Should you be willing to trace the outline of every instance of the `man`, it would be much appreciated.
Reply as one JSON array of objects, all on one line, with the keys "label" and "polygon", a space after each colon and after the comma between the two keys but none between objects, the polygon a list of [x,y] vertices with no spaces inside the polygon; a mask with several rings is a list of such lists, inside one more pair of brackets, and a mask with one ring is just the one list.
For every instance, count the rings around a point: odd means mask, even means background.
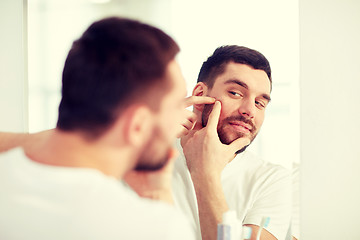
[{"label": "man", "polygon": [[221,223],[223,213],[229,210],[235,211],[242,224],[252,228],[252,239],[255,239],[263,217],[270,217],[270,223],[261,233],[261,239],[284,239],[288,228],[291,212],[291,184],[290,173],[281,167],[264,162],[244,149],[254,140],[258,133],[264,120],[266,108],[270,101],[270,96],[272,85],[270,64],[261,53],[245,47],[235,46],[224,46],[217,49],[203,64],[198,77],[198,82],[193,91],[193,96],[209,96],[217,99],[216,103],[211,105],[194,105],[194,112],[195,116],[190,123],[196,123],[180,141],[183,154],[175,164],[174,185],[176,205],[193,220],[193,225],[198,231],[198,239],[216,239],[217,224]]},{"label": "man", "polygon": [[[222,102],[222,112],[220,116],[219,102],[210,116],[210,106],[205,106],[204,111],[201,105],[195,105],[195,116],[188,117],[190,120],[184,123],[183,135],[188,135],[182,138],[187,165],[181,160],[176,163],[175,179],[176,203],[191,217],[200,234],[198,210],[199,209],[202,234],[204,239],[216,239],[216,224],[220,222],[222,213],[228,209],[235,209],[243,223],[253,228],[253,237],[255,236],[262,217],[271,216],[271,223],[267,229],[262,232],[262,238],[274,239],[275,235],[279,240],[286,230],[288,222],[290,200],[288,198],[289,185],[287,172],[279,167],[264,163],[257,159],[249,153],[245,152],[234,159],[234,153],[248,145],[255,137],[261,126],[264,118],[264,109],[270,100],[271,80],[270,66],[265,58],[258,52],[243,47],[229,46],[215,51],[214,55],[204,65],[200,73],[199,81],[189,102],[202,104],[206,101],[196,102],[196,97],[207,95],[215,97]],[[263,111],[255,115],[250,111],[246,110],[241,114],[237,113],[232,114],[231,108],[235,106],[239,109],[249,106],[240,102],[243,97],[247,102],[252,101],[256,108]],[[22,135],[11,135],[7,137],[8,147],[23,140]],[[234,181],[233,173],[238,170],[239,162],[243,165],[238,173],[240,181]],[[220,172],[228,180],[219,184],[219,176]],[[251,85],[251,81],[265,80],[256,86]],[[217,161],[218,156],[213,153],[219,154],[226,161]],[[192,158],[206,160],[206,164],[200,161],[192,161]],[[249,120],[242,119],[241,115],[249,115]],[[233,115],[231,119],[226,119],[226,115]],[[195,195],[194,183],[198,187]],[[208,119],[212,123],[205,126]],[[230,125],[237,130],[229,130]],[[239,200],[235,195],[244,198]],[[204,120],[203,125],[201,119],[201,115]],[[262,78],[258,79],[259,72]],[[218,132],[221,140],[217,138]],[[236,80],[240,75],[240,81]],[[194,122],[198,123],[194,128]],[[281,191],[276,192],[277,187]],[[238,139],[231,143],[234,138]],[[222,82],[218,80],[221,76]],[[231,89],[224,88],[224,85]],[[241,91],[236,87],[241,87]]]},{"label": "man", "polygon": [[[0,155],[0,239],[193,239],[193,233],[184,217],[169,204],[173,201],[170,182],[174,153],[171,144],[179,133],[183,114],[185,90],[184,81],[177,63],[174,59],[179,50],[177,44],[167,35],[157,28],[133,20],[118,18],[108,18],[92,24],[78,40],[74,42],[65,62],[62,81],[62,98],[59,108],[59,115],[56,129],[42,133],[37,143],[29,147],[24,143],[24,149],[18,148]],[[125,180],[135,190],[137,194],[124,186],[116,179]]]}]

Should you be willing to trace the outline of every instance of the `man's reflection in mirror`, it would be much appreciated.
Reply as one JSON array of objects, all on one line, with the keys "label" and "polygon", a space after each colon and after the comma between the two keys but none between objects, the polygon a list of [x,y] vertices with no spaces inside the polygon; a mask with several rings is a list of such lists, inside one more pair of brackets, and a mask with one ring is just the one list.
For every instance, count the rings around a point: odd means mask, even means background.
[{"label": "man's reflection in mirror", "polygon": [[271,100],[272,81],[270,63],[260,52],[241,46],[232,45],[217,48],[214,52],[203,64],[199,73],[197,83],[193,90],[192,96],[208,96],[216,99],[215,104],[201,105],[194,105],[193,116],[184,127],[185,131],[180,141],[179,147],[182,154],[175,164],[175,171],[173,183],[176,203],[191,220],[193,225],[198,231],[198,239],[216,239],[217,226],[222,220],[223,213],[229,210],[236,211],[237,217],[245,226],[252,227],[252,239],[255,239],[263,217],[270,217],[269,225],[261,231],[261,239],[285,239],[289,226],[292,209],[291,196],[292,192],[291,179],[291,172],[281,166],[266,162],[247,150],[247,146],[255,139],[264,121],[266,109]]}]

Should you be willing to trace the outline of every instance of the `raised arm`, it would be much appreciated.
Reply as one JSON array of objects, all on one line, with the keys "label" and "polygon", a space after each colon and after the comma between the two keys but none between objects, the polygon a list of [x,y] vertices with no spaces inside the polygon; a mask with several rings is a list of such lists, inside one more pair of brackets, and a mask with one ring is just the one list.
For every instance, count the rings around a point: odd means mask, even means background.
[{"label": "raised arm", "polygon": [[29,134],[27,133],[20,133],[4,132],[0,132],[0,152],[4,152],[16,147],[23,146],[29,137]]},{"label": "raised arm", "polygon": [[37,144],[45,138],[53,130],[48,130],[40,132],[30,134],[28,133],[24,133],[4,132],[0,132],[0,152],[4,152],[12,149],[18,147],[31,148]]},{"label": "raised arm", "polygon": [[216,102],[212,112],[209,117],[207,126],[203,128],[195,127],[189,134],[182,138],[181,142],[183,147],[184,153],[194,186],[197,198],[202,239],[211,240],[216,240],[217,236],[217,224],[221,222],[223,213],[228,210],[228,206],[225,197],[221,183],[221,173],[227,163],[233,159],[236,151],[249,143],[249,139],[238,139],[229,145],[222,144],[217,133],[217,127],[219,119],[221,107],[220,102]]}]

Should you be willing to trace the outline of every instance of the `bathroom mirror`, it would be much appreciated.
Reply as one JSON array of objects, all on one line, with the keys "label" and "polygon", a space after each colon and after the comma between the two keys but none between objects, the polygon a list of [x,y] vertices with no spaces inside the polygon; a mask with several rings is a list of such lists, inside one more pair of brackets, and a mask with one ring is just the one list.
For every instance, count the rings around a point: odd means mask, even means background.
[{"label": "bathroom mirror", "polygon": [[292,169],[300,163],[300,136],[299,79],[299,13],[298,0],[261,0],[253,1],[231,0],[216,1],[200,0],[194,1],[184,0],[33,0],[28,0],[28,71],[29,93],[29,131],[34,132],[55,127],[57,116],[57,109],[60,99],[61,73],[66,55],[73,41],[95,20],[108,16],[120,16],[129,17],[141,20],[159,27],[171,35],[179,43],[181,50],[178,59],[187,83],[188,95],[196,84],[197,75],[202,63],[218,46],[231,44],[242,45],[258,50],[266,56],[271,64],[273,81],[272,100],[267,110],[265,120],[259,135],[249,149],[268,161]]}]

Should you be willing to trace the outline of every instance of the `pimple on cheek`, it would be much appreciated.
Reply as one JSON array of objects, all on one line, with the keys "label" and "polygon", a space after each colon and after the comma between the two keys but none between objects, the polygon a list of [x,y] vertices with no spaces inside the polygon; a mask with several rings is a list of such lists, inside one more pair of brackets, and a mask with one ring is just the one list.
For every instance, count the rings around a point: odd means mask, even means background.
[{"label": "pimple on cheek", "polygon": [[221,108],[219,120],[220,120],[226,117],[227,116],[224,116],[226,113],[227,112],[222,100],[223,99],[217,98],[215,98],[217,102],[218,100],[221,104]]},{"label": "pimple on cheek", "polygon": [[210,97],[215,98],[215,100],[220,102],[222,106],[223,104],[223,98],[222,97],[218,97],[207,95]]}]

